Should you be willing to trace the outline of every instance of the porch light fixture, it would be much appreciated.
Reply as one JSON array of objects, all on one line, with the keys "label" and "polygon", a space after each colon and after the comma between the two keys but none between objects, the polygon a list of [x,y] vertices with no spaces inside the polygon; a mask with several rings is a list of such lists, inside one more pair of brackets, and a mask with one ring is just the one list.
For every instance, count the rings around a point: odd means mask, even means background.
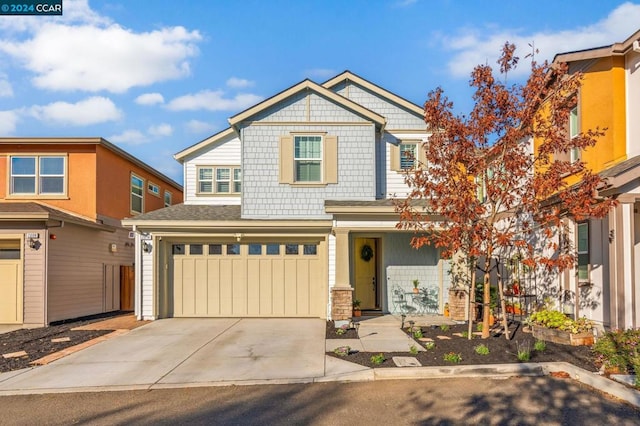
[{"label": "porch light fixture", "polygon": [[41,246],[41,244],[39,240],[38,239],[30,238],[29,241],[29,247],[35,250],[38,250]]},{"label": "porch light fixture", "polygon": [[244,235],[241,233],[237,233],[233,235],[235,236],[237,242],[240,242],[242,238]]},{"label": "porch light fixture", "polygon": [[148,241],[143,241],[142,246],[143,252],[146,253],[151,253],[152,249],[152,247],[151,243],[147,242]]},{"label": "porch light fixture", "polygon": [[356,331],[356,333],[359,339],[359,329],[360,323],[358,322],[354,322],[353,325]]}]

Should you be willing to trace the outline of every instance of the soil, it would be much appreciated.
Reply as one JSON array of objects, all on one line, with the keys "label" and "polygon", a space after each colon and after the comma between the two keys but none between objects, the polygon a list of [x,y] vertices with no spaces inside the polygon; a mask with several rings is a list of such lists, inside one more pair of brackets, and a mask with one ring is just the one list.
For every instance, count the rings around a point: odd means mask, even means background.
[{"label": "soil", "polygon": [[[0,372],[4,372],[33,367],[30,363],[45,356],[109,333],[114,330],[71,330],[78,327],[111,317],[124,314],[120,311],[61,322],[51,326],[29,329],[22,329],[6,333],[0,334],[0,356],[21,351],[25,351],[28,355],[12,358],[0,357]],[[53,342],[52,339],[57,339],[69,337],[69,341]]]},{"label": "soil", "polygon": [[[489,338],[483,339],[475,334],[471,340],[464,336],[468,329],[468,324],[450,325],[448,330],[443,330],[438,326],[420,327],[424,338],[432,340],[435,344],[435,348],[413,355],[408,352],[389,352],[383,353],[385,360],[382,364],[377,365],[371,362],[371,356],[379,353],[358,352],[352,351],[348,356],[340,356],[328,351],[328,355],[365,366],[375,368],[397,367],[391,359],[395,356],[413,356],[424,366],[450,366],[456,364],[443,359],[445,355],[452,352],[461,355],[461,360],[457,365],[518,363],[518,351],[528,347],[530,351],[530,362],[567,362],[589,371],[598,371],[598,366],[594,363],[595,358],[589,346],[567,346],[545,341],[546,346],[543,351],[537,351],[533,348],[536,340],[531,334],[523,331],[523,327],[518,323],[513,323],[510,328],[510,340],[506,339],[499,327],[493,327]],[[332,322],[328,321],[327,326],[327,339],[344,338],[347,334],[337,337]],[[489,349],[489,354],[483,355],[476,353],[475,347],[482,344],[486,345]],[[424,346],[427,341],[421,340],[416,340],[416,346]],[[355,329],[348,331],[355,339]],[[450,339],[442,339],[443,336]]]}]

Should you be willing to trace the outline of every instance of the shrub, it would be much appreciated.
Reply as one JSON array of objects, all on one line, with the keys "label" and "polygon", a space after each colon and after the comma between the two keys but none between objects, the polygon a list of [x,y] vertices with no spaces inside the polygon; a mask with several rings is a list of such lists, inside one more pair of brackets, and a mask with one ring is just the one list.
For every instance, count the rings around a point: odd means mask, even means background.
[{"label": "shrub", "polygon": [[445,324],[442,324],[440,327],[441,331],[445,332],[449,330],[449,325]]},{"label": "shrub", "polygon": [[534,344],[534,350],[538,352],[542,352],[546,350],[546,342],[545,342],[541,340],[537,340]]},{"label": "shrub", "polygon": [[443,357],[444,361],[455,363],[458,363],[462,361],[462,357],[460,353],[450,352],[445,354],[444,355]]},{"label": "shrub", "polygon": [[435,346],[435,342],[426,342],[424,346],[428,350],[434,349],[436,345]]},{"label": "shrub", "polygon": [[485,344],[481,344],[474,347],[475,352],[480,355],[487,355],[489,354],[489,350],[488,346],[484,345]]},{"label": "shrub", "polygon": [[517,359],[521,362],[525,362],[530,360],[531,351],[530,350],[529,343],[524,341],[521,345],[519,342],[516,342],[517,346]]},{"label": "shrub", "polygon": [[553,329],[557,329],[567,331],[573,333],[578,333],[590,331],[593,329],[593,322],[585,318],[581,318],[574,320],[570,318],[561,312],[556,310],[542,310],[532,314],[528,320],[533,324]]},{"label": "shrub", "polygon": [[334,348],[334,353],[340,356],[345,356],[349,355],[350,351],[351,348],[348,346],[341,346],[335,349]]},{"label": "shrub", "polygon": [[469,338],[469,335],[468,331],[463,331],[461,334],[462,337],[465,338]]},{"label": "shrub", "polygon": [[413,355],[417,355],[418,353],[418,349],[416,345],[411,345],[409,349],[409,352]]},{"label": "shrub", "polygon": [[476,331],[478,332],[482,332],[483,330],[483,324],[481,323],[477,323],[476,326]]},{"label": "shrub", "polygon": [[608,369],[613,368],[618,368],[623,373],[629,373],[633,368],[638,378],[640,371],[640,329],[631,329],[627,330],[615,330],[608,332],[597,340],[592,350],[596,355],[596,362]]},{"label": "shrub", "polygon": [[413,331],[413,336],[415,339],[419,339],[423,337],[423,334],[421,328],[418,328]]},{"label": "shrub", "polygon": [[373,354],[370,358],[370,361],[375,365],[379,365],[383,363],[386,360],[383,354],[381,352],[380,354],[374,355]]}]

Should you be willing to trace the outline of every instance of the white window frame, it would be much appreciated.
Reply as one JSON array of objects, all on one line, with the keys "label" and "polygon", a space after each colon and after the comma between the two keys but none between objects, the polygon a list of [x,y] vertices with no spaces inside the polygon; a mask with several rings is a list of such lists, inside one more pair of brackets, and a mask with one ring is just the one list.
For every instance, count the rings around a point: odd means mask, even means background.
[{"label": "white window frame", "polygon": [[[589,243],[590,235],[590,231],[589,222],[580,222],[576,224],[576,240],[575,244],[577,256],[576,263],[576,276],[579,283],[589,282],[590,278],[590,272],[591,268],[590,263],[590,241]],[[580,228],[586,228],[586,241],[585,243],[586,247],[580,247]],[[580,266],[586,266],[586,277],[580,277]],[[580,264],[580,255],[588,257],[587,258],[586,264]]]},{"label": "white window frame", "polygon": [[[324,146],[324,135],[314,134],[304,135],[293,135],[293,166],[294,182],[299,183],[322,183],[324,178],[324,160],[323,156]],[[296,157],[296,144],[303,138],[318,138],[320,147],[319,153],[318,157]],[[319,180],[306,180],[300,179],[297,172],[298,170],[297,165],[299,161],[318,162],[320,173]]]},{"label": "white window frame", "polygon": [[[9,156],[8,173],[8,191],[9,197],[26,197],[56,198],[67,196],[68,173],[68,157],[64,154],[15,154]],[[34,174],[24,175],[17,175],[13,173],[13,158],[32,158],[34,161]],[[41,171],[41,160],[47,158],[58,158],[63,160],[63,170],[62,174],[43,174]],[[42,188],[41,179],[44,177],[62,178],[62,192],[42,192]],[[34,192],[15,192],[14,187],[14,177],[29,177],[34,179]]]},{"label": "white window frame", "polygon": [[[399,159],[399,170],[413,170],[417,168],[419,164],[419,143],[415,142],[402,142],[398,145]],[[411,147],[413,151],[411,155],[414,156],[410,159],[406,157],[409,157],[403,153],[408,152],[408,149],[403,150],[403,147]],[[403,161],[409,161],[412,163],[409,165],[403,166]]]},{"label": "white window frame", "polygon": [[147,184],[147,191],[153,195],[159,197],[160,197],[160,186],[150,181],[148,181]]},{"label": "white window frame", "polygon": [[[139,176],[131,172],[130,181],[130,210],[132,214],[140,214],[144,213],[144,208],[145,202],[144,198],[145,188],[145,180]],[[141,202],[141,207],[140,211],[134,210],[133,201],[134,197],[140,198]],[[134,179],[137,179],[141,181],[141,185],[139,188],[141,193],[139,194],[134,193],[134,186]]]},{"label": "white window frame", "polygon": [[[242,186],[242,174],[241,167],[237,165],[228,165],[206,166],[197,166],[196,177],[196,193],[199,195],[229,195],[236,196],[241,194]],[[229,169],[229,178],[222,180],[218,178],[218,170]],[[201,171],[207,169],[211,169],[211,179],[201,179]],[[228,183],[229,191],[218,191],[218,183]],[[211,191],[202,191],[201,186],[201,182],[211,183]],[[235,190],[239,188],[239,192]]]},{"label": "white window frame", "polygon": [[[576,105],[571,109],[569,117],[569,133],[570,139],[573,139],[579,135],[579,123],[578,106]],[[570,162],[573,163],[580,160],[580,148],[572,148],[570,151]]]},{"label": "white window frame", "polygon": [[172,193],[169,191],[165,190],[164,193],[164,207],[168,207],[172,205]]}]

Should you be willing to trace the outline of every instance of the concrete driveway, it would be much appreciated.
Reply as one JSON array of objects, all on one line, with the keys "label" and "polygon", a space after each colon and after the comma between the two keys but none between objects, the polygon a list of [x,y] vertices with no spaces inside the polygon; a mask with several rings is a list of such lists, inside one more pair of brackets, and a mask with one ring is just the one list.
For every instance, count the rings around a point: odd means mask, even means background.
[{"label": "concrete driveway", "polygon": [[45,366],[0,374],[0,394],[4,391],[31,393],[38,390],[90,389],[94,388],[131,389],[167,387],[209,385],[216,383],[246,381],[284,383],[322,377],[325,372],[325,321],[320,319],[162,319],[76,353]]}]

